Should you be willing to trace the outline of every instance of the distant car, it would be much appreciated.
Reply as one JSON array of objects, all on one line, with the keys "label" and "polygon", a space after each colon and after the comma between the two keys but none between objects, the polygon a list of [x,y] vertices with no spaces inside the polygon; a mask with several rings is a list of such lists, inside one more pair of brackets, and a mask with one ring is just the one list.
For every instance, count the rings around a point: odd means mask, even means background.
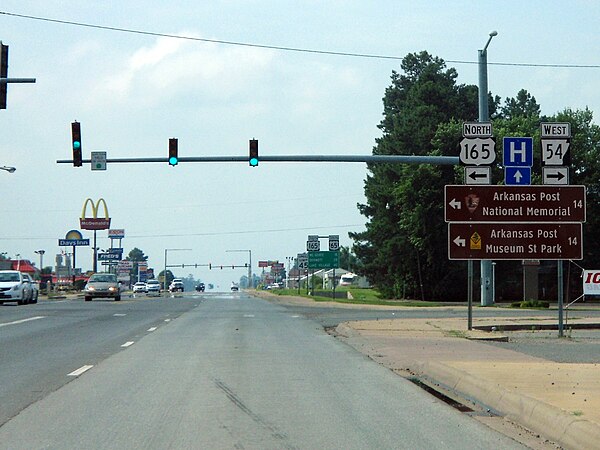
[{"label": "distant car", "polygon": [[20,305],[26,304],[35,297],[35,301],[37,301],[37,295],[33,292],[35,288],[32,284],[32,281],[28,274],[25,274],[15,270],[0,270],[0,304],[7,302],[16,302]]},{"label": "distant car", "polygon": [[184,285],[182,279],[178,279],[177,278],[173,279],[169,287],[169,291],[173,293],[176,292],[184,292]]},{"label": "distant car", "polygon": [[237,284],[232,282],[231,286],[231,290],[232,292],[236,292],[239,291],[239,288]]},{"label": "distant car", "polygon": [[96,273],[91,276],[85,286],[84,291],[85,301],[90,301],[95,297],[114,298],[115,301],[121,301],[121,290],[120,285],[115,274],[105,273]]},{"label": "distant car", "polygon": [[196,291],[203,292],[205,291],[205,284],[203,283],[199,283],[196,287]]},{"label": "distant car", "polygon": [[133,293],[143,293],[147,292],[146,287],[146,283],[142,282],[136,282],[133,287]]},{"label": "distant car", "polygon": [[31,278],[29,274],[23,273],[24,278],[28,279],[31,287],[30,294],[28,300],[29,303],[36,303],[38,302],[39,292],[39,283],[35,280]]},{"label": "distant car", "polygon": [[146,283],[146,291],[147,295],[149,295],[154,294],[159,295],[161,290],[161,285],[159,281],[157,280],[151,279],[153,280],[148,280]]}]

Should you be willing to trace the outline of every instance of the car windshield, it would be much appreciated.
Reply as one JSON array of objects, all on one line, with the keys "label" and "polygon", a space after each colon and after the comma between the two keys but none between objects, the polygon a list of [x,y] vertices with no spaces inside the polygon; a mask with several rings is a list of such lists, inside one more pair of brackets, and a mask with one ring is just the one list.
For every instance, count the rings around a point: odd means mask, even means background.
[{"label": "car windshield", "polygon": [[98,274],[91,277],[90,276],[89,282],[116,282],[117,280],[115,275],[111,274]]},{"label": "car windshield", "polygon": [[16,281],[16,282],[20,281],[20,278],[18,273],[0,273],[0,282],[11,282]]}]

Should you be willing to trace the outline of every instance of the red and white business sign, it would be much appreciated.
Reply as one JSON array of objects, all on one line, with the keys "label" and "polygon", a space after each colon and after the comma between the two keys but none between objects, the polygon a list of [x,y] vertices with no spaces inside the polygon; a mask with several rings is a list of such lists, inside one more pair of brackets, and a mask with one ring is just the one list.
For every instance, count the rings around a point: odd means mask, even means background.
[{"label": "red and white business sign", "polygon": [[600,295],[600,270],[585,270],[583,278],[583,295]]}]

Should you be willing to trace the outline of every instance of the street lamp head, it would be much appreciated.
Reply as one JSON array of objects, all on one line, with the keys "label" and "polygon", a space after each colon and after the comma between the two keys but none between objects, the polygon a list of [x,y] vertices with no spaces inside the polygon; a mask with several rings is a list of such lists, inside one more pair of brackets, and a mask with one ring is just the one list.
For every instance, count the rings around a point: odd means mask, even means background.
[{"label": "street lamp head", "polygon": [[483,49],[484,50],[481,50],[482,55],[485,55],[487,48],[491,41],[493,37],[497,36],[498,34],[498,32],[494,30],[489,33],[489,37]]},{"label": "street lamp head", "polygon": [[2,166],[0,169],[4,170],[10,173],[14,173],[16,170],[16,168],[14,167]]}]

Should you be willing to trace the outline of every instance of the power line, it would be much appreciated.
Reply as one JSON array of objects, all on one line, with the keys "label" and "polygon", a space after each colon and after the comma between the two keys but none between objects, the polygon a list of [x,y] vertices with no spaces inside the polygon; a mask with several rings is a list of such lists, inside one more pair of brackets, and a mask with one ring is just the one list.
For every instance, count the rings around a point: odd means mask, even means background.
[{"label": "power line", "polygon": [[[348,229],[365,226],[362,224],[347,224],[345,225],[313,226],[290,228],[269,229],[243,230],[216,232],[188,233],[142,234],[136,234],[128,235],[128,238],[147,238],[180,237],[195,237],[218,236],[237,235],[263,233],[270,233],[296,231],[311,231],[323,229],[337,229],[339,228]],[[31,240],[43,240],[56,239],[56,237],[0,237],[0,241]]]},{"label": "power line", "polygon": [[[282,51],[316,54],[339,56],[362,58],[390,60],[403,60],[405,57],[397,56],[322,50],[272,45],[204,38],[132,29],[65,20],[0,11],[1,15],[60,24],[112,31],[149,36],[162,37],[209,43],[213,43],[225,45],[249,47]],[[504,66],[527,67],[568,68],[600,68],[600,64],[563,64],[541,63],[487,62],[488,65]],[[445,60],[445,62],[453,64],[464,64],[477,65],[478,61],[456,60]]]}]

